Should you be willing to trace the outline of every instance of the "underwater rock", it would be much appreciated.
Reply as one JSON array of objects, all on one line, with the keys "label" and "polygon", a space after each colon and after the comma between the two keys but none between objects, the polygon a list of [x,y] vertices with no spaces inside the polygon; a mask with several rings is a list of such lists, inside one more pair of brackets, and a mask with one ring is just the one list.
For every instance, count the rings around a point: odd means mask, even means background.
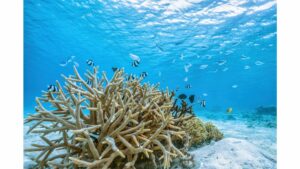
[{"label": "underwater rock", "polygon": [[[128,168],[126,169],[137,168],[135,164],[147,164],[150,162],[154,168],[170,168],[172,160],[178,159],[182,161],[184,166],[189,166],[193,164],[186,151],[189,144],[185,144],[181,147],[177,147],[175,143],[187,140],[188,136],[186,132],[181,124],[194,116],[190,113],[180,109],[180,113],[174,113],[174,102],[172,98],[175,94],[168,91],[162,91],[158,89],[158,85],[152,85],[148,83],[141,83],[142,78],[131,79],[127,79],[123,69],[116,70],[111,80],[107,78],[104,71],[101,78],[98,77],[98,67],[94,67],[94,72],[87,71],[84,80],[79,74],[75,66],[74,69],[75,75],[63,76],[65,82],[63,87],[57,80],[56,84],[59,90],[43,92],[43,96],[36,98],[37,107],[35,107],[36,113],[26,118],[25,123],[30,123],[30,129],[26,128],[25,139],[26,144],[31,143],[31,147],[25,144],[25,166],[31,165],[28,159],[34,160],[37,168],[111,168]],[[199,130],[194,133],[203,131],[206,139],[213,139],[217,140],[221,138],[219,133],[213,125],[209,124],[199,127]],[[86,80],[92,82],[87,85]],[[180,116],[172,116],[176,114]]]},{"label": "underwater rock", "polygon": [[190,151],[190,154],[194,156],[194,159],[196,163],[196,167],[194,168],[201,169],[242,169],[240,168],[247,169],[263,169],[267,168],[270,169],[276,168],[276,158],[271,155],[253,144],[245,140],[233,138],[226,138],[211,144],[207,146]]},{"label": "underwater rock", "polygon": [[256,111],[250,112],[243,112],[242,118],[244,118],[247,122],[249,127],[259,127],[259,126],[271,128],[276,128],[277,126],[277,110],[276,106],[261,106],[256,108]]},{"label": "underwater rock", "polygon": [[256,113],[261,114],[265,114],[276,115],[277,110],[276,106],[260,106],[256,108]]}]

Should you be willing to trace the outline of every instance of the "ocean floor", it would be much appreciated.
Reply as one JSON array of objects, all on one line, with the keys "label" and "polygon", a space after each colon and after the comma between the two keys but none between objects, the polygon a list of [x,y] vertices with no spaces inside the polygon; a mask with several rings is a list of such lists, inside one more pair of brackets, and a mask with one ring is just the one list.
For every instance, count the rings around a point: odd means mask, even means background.
[{"label": "ocean floor", "polygon": [[190,151],[193,156],[196,163],[196,168],[202,169],[275,169],[277,164],[276,157],[276,128],[260,127],[249,127],[249,124],[247,122],[239,121],[231,121],[227,122],[221,121],[215,121],[209,120],[212,122],[224,133],[224,139],[217,142],[214,142],[200,148],[196,148]]},{"label": "ocean floor", "polygon": [[[274,117],[268,118],[259,116],[258,120],[249,120],[249,118],[229,120],[223,119],[213,119],[205,117],[199,117],[205,121],[209,121],[216,125],[224,134],[224,139],[196,148],[191,149],[190,152],[194,157],[195,165],[194,169],[275,169],[277,164],[276,155],[277,152],[276,147],[276,125],[269,125],[268,119],[274,121]],[[24,147],[27,148],[33,143],[37,143],[39,139],[38,135],[32,134],[28,135],[25,133],[29,130],[29,125],[24,125]],[[24,168],[29,168],[35,163],[30,159],[35,156],[33,153],[24,153]],[[266,125],[262,125],[258,121],[267,122]]]}]

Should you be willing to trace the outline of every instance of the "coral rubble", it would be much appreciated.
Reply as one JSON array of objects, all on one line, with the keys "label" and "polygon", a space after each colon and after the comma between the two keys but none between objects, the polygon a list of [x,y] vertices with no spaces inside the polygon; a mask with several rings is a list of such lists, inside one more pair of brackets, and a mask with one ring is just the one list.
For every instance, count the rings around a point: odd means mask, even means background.
[{"label": "coral rubble", "polygon": [[[100,79],[98,76],[98,67],[94,68],[93,72],[87,71],[85,78],[81,77],[75,66],[74,69],[75,75],[66,76],[62,75],[65,81],[64,87],[56,80],[57,91],[51,91],[43,92],[43,96],[35,98],[37,105],[35,109],[37,113],[30,116],[26,119],[25,123],[31,123],[31,127],[27,132],[40,134],[41,144],[32,144],[32,148],[26,148],[25,152],[37,152],[38,155],[33,159],[36,163],[36,168],[136,168],[141,165],[141,162],[150,163],[153,168],[169,168],[173,159],[184,159],[189,157],[186,151],[190,143],[185,143],[191,136],[196,135],[192,142],[196,144],[195,140],[200,139],[196,131],[189,131],[191,126],[187,125],[184,121],[195,119],[191,113],[185,113],[181,108],[174,109],[173,93],[168,91],[162,91],[158,89],[159,85],[152,85],[148,83],[141,83],[142,78],[126,78],[126,75],[122,69],[116,70],[112,78],[108,79],[104,71]],[[214,128],[205,124],[205,129],[201,128],[194,128],[200,132],[205,131],[205,139],[210,138],[215,139],[215,134],[209,136],[209,130],[215,132]],[[178,114],[174,115],[174,111],[182,111]],[[178,142],[183,143],[181,147],[177,146]],[[58,137],[49,137],[54,134]]]}]

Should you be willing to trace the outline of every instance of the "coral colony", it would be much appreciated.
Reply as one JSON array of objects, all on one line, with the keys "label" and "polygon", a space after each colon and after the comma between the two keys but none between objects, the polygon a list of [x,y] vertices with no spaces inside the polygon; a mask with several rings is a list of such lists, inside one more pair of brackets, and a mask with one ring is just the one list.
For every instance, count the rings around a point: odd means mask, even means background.
[{"label": "coral colony", "polygon": [[37,152],[34,160],[36,164],[35,168],[129,168],[127,169],[139,168],[141,163],[148,164],[154,168],[170,168],[174,161],[178,159],[191,159],[187,151],[190,146],[212,140],[220,140],[223,136],[212,124],[206,125],[193,116],[191,108],[187,108],[185,104],[182,106],[174,106],[173,92],[159,90],[159,85],[153,85],[146,83],[141,83],[142,78],[128,79],[123,69],[116,70],[111,80],[109,80],[104,71],[101,78],[98,77],[98,67],[94,68],[93,72],[87,71],[84,78],[80,76],[75,66],[74,68],[75,75],[67,77],[63,75],[65,82],[64,86],[56,81],[57,90],[44,92],[42,97],[36,98],[36,113],[28,117],[25,122],[32,124],[29,133],[36,133],[40,135],[40,140],[39,144],[32,144],[32,147],[24,150],[28,152]]}]

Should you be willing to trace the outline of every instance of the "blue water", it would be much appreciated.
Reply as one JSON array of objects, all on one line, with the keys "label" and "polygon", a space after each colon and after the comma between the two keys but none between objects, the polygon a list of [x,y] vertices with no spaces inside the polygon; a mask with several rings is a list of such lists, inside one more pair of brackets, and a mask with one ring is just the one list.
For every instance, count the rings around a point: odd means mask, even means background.
[{"label": "blue water", "polygon": [[[90,0],[86,1],[72,0],[62,0],[42,1],[24,0],[24,113],[33,112],[35,104],[34,98],[41,95],[41,90],[47,90],[47,85],[52,84],[57,80],[62,81],[60,74],[73,74],[72,68],[75,60],[79,65],[78,70],[83,73],[88,67],[86,60],[91,58],[101,71],[106,71],[110,77],[112,73],[111,67],[124,67],[126,72],[138,74],[144,71],[149,72],[145,80],[154,83],[160,82],[162,88],[179,89],[178,93],[195,94],[198,99],[205,99],[207,105],[204,111],[224,111],[231,106],[235,112],[241,112],[247,110],[252,110],[261,105],[265,106],[276,105],[276,19],[276,2],[272,0],[222,0],[169,0],[155,1],[126,0],[118,1]],[[132,67],[129,53],[137,55],[142,59],[139,67]],[[72,56],[76,56],[72,62],[63,67],[61,63],[65,61]],[[195,110],[204,110],[199,104],[195,104]],[[188,84],[192,85],[190,89],[184,88]],[[190,69],[185,71],[184,66]]]}]

